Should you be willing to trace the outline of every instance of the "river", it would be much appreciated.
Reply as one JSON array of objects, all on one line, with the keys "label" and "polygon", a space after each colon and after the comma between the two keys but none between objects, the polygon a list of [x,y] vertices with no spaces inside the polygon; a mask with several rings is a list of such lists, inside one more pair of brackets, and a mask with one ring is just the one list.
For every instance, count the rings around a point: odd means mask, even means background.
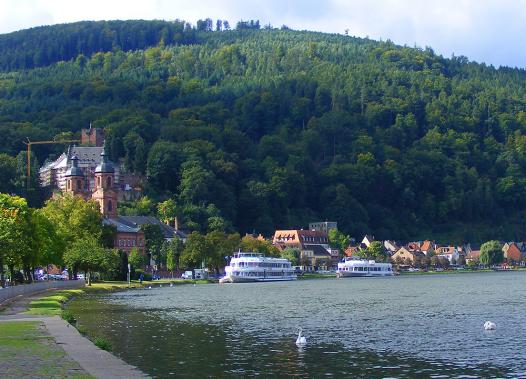
[{"label": "river", "polygon": [[[114,353],[154,377],[301,377],[379,377],[402,378],[427,377],[526,377],[526,272],[506,272],[500,273],[443,274],[374,278],[322,279],[279,283],[186,285],[157,287],[94,295],[85,295],[71,302],[69,308],[75,315],[81,328],[87,329],[91,335],[103,335],[110,341]],[[300,349],[294,343],[300,326],[308,344]],[[496,331],[485,331],[482,326],[487,319],[497,324]]]}]

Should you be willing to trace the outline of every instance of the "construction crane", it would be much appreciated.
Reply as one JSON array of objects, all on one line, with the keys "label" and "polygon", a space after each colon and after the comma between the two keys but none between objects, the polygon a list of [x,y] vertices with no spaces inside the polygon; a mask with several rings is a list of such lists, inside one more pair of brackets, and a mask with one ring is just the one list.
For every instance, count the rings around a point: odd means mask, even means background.
[{"label": "construction crane", "polygon": [[29,189],[30,184],[31,164],[31,146],[33,145],[52,144],[65,144],[82,142],[79,140],[63,140],[55,141],[57,140],[45,141],[31,141],[26,137],[27,139],[27,143],[26,141],[22,141],[27,147],[27,188]]}]

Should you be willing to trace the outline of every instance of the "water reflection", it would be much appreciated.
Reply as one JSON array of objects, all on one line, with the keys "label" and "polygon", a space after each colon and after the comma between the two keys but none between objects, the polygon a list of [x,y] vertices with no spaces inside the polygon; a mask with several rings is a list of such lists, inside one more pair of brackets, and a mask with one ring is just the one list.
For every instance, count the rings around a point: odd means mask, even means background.
[{"label": "water reflection", "polygon": [[[403,378],[426,377],[519,377],[526,362],[521,353],[525,332],[520,328],[511,329],[504,326],[512,322],[524,323],[524,299],[512,296],[509,303],[479,284],[487,278],[467,275],[448,278],[396,278],[392,281],[346,280],[298,282],[291,286],[281,284],[179,287],[129,291],[102,297],[91,295],[73,302],[70,307],[84,327],[94,334],[103,334],[111,340],[115,353],[155,377],[293,377],[308,378],[325,376],[342,377],[392,377]],[[524,291],[526,276],[518,274],[514,278],[490,274],[495,291],[503,290],[512,280],[516,289]],[[298,326],[302,326],[309,344],[299,349],[295,343]],[[485,319],[493,319],[502,327],[490,334],[481,328]],[[425,295],[414,295],[414,286],[425,286]],[[457,292],[455,296],[444,297],[441,291],[454,288]]]}]

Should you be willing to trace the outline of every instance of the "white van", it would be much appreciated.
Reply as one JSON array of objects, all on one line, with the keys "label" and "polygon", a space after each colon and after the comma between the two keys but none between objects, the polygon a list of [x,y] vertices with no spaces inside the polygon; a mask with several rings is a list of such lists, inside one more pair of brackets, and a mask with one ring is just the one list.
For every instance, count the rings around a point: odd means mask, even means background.
[{"label": "white van", "polygon": [[193,272],[191,271],[185,271],[181,276],[182,279],[192,279],[193,277]]}]

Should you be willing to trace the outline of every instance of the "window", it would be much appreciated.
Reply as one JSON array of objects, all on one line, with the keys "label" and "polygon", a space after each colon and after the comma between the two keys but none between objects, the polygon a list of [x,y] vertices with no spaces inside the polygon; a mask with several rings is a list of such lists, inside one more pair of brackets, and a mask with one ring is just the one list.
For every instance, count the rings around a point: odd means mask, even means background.
[{"label": "window", "polygon": [[106,188],[111,188],[111,177],[107,177],[106,180]]},{"label": "window", "polygon": [[81,180],[77,180],[77,189],[80,190],[82,189],[82,184]]},{"label": "window", "polygon": [[112,201],[110,199],[108,202],[107,209],[110,213],[111,212],[113,207],[112,205]]}]

